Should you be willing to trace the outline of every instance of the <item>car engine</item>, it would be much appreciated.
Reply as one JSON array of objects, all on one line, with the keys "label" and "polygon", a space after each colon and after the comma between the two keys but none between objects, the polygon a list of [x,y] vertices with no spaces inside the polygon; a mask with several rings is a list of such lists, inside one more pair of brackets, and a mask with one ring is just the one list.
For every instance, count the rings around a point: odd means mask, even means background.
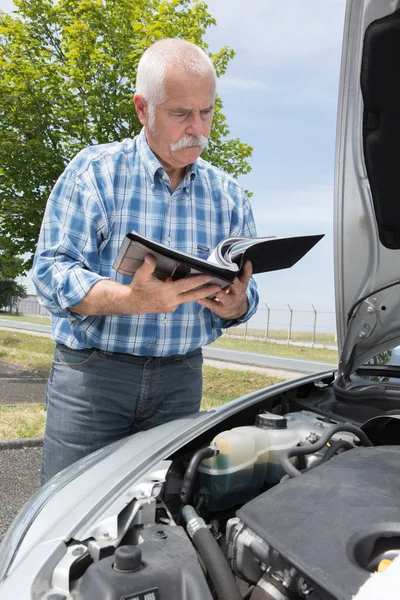
[{"label": "car engine", "polygon": [[[221,432],[206,445],[171,461],[163,474],[154,475],[118,517],[118,533],[112,541],[93,539],[69,547],[68,597],[77,600],[305,600],[349,600],[371,574],[400,553],[400,446],[373,445],[363,430],[349,423],[341,424],[304,410],[283,415],[264,412],[256,417],[256,426],[240,427]],[[252,449],[258,448],[253,463],[249,459]],[[263,447],[266,433],[270,443],[268,451]],[[58,572],[65,575],[65,559]]]}]

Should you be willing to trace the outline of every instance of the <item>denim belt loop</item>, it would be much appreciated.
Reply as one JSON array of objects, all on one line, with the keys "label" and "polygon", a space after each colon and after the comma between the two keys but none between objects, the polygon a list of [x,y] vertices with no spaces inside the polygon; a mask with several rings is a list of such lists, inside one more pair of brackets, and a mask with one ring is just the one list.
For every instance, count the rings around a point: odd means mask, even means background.
[{"label": "denim belt loop", "polygon": [[113,356],[114,353],[109,351],[102,350],[98,350],[97,352],[99,356],[105,358]]}]

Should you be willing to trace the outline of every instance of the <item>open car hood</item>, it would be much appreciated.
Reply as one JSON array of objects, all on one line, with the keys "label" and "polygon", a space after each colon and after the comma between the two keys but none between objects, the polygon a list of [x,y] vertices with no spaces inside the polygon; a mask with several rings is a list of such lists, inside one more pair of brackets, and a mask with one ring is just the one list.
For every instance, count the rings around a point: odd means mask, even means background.
[{"label": "open car hood", "polygon": [[335,184],[335,279],[338,340],[341,356],[339,366],[340,374],[347,376],[374,355],[400,344],[400,77],[400,0],[355,0],[347,4],[343,49],[338,115]]}]

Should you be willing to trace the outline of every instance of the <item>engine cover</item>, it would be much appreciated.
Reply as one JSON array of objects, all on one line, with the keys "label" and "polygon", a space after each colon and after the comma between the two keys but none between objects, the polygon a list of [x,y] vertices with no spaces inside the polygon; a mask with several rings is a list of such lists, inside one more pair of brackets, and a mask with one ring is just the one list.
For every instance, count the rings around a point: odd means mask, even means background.
[{"label": "engine cover", "polygon": [[[89,566],[83,576],[73,585],[72,596],[75,600],[213,600],[194,549],[183,528],[176,526],[154,526],[142,530],[141,535],[143,542],[135,546],[126,546],[118,549],[114,555],[102,559]],[[130,551],[117,557],[117,553],[125,549]]]},{"label": "engine cover", "polygon": [[354,595],[376,567],[372,567],[375,555],[399,546],[400,534],[400,447],[396,446],[356,448],[333,458],[328,462],[300,476],[280,484],[246,504],[237,513],[239,519],[268,545],[277,551],[311,583],[319,596],[324,599],[347,600]]}]

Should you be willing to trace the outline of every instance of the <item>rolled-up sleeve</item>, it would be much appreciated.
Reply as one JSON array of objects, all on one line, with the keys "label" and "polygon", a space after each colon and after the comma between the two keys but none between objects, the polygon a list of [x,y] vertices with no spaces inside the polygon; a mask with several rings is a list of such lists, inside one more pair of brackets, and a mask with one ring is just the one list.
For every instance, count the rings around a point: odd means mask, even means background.
[{"label": "rolled-up sleeve", "polygon": [[[233,231],[232,236],[256,237],[257,233],[251,206],[247,195],[242,189],[241,204],[242,210],[235,212],[232,222]],[[248,301],[248,310],[241,318],[233,320],[228,320],[218,316],[212,312],[212,319],[213,327],[220,329],[225,329],[234,326],[240,325],[248,321],[257,311],[259,300],[259,295],[257,289],[257,285],[253,277],[249,281],[246,293]]]},{"label": "rolled-up sleeve", "polygon": [[[72,317],[68,308],[79,304],[90,290],[98,281],[109,278],[100,274],[99,261],[99,249],[107,240],[109,227],[102,205],[98,198],[79,177],[77,172],[68,168],[58,180],[54,187],[47,204],[34,260],[32,277],[40,302],[48,311],[57,316],[68,318]],[[74,314],[73,318],[83,319],[84,317]]]}]

